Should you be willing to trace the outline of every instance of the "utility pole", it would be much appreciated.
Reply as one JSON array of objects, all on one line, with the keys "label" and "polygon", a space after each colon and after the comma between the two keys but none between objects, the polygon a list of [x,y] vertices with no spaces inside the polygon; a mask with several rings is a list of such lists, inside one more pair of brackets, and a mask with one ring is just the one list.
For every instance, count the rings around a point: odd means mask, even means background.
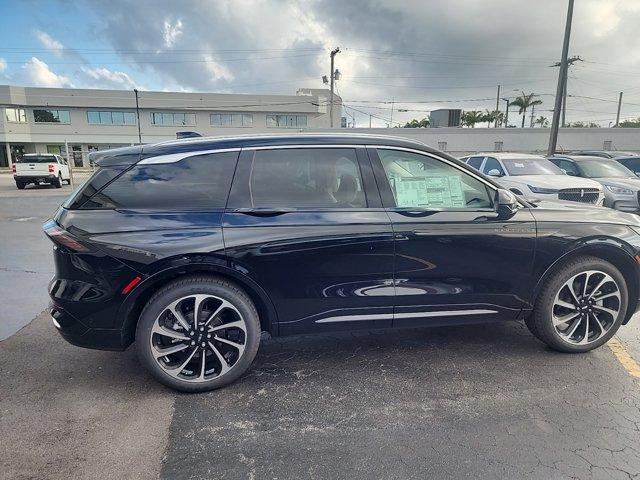
[{"label": "utility pole", "polygon": [[134,89],[136,105],[136,113],[138,130],[139,140],[139,144],[142,144],[141,137],[141,131],[140,118],[139,107],[138,90]]},{"label": "utility pole", "polygon": [[532,105],[530,121],[530,126],[531,128],[534,127],[534,119],[535,105]]},{"label": "utility pole", "polygon": [[330,127],[333,128],[334,124],[333,116],[334,106],[334,82],[335,78],[334,63],[334,58],[336,54],[340,52],[339,46],[330,52],[330,70],[331,68],[330,75]]},{"label": "utility pole", "polygon": [[568,6],[561,60],[555,100],[555,106],[553,112],[553,117],[548,149],[548,155],[554,154],[556,149],[560,118],[564,87],[564,84],[567,76],[568,62],[567,63],[571,30],[574,0],[568,0]]},{"label": "utility pole", "polygon": [[622,102],[623,92],[620,92],[619,95],[618,105],[617,109],[617,113],[616,118],[615,127],[618,127],[619,125],[621,109]]},{"label": "utility pole", "polygon": [[371,130],[372,126],[372,114],[369,114],[369,127]]},{"label": "utility pole", "polygon": [[393,121],[394,105],[395,101],[393,97],[392,98],[391,109],[390,126],[393,127]]},{"label": "utility pole", "polygon": [[505,128],[508,128],[508,122],[509,108],[510,100],[507,96],[507,98],[502,98],[506,103],[506,110],[504,120],[504,124]]},{"label": "utility pole", "polygon": [[[578,56],[573,56],[567,59],[567,68],[564,75],[563,82],[562,110],[562,114],[561,127],[565,128],[566,124],[565,120],[566,118],[566,105],[568,94],[567,95],[568,85],[568,67],[572,66],[576,61],[584,61]],[[551,65],[551,67],[560,67],[562,62],[556,62],[555,64]]]},{"label": "utility pole", "polygon": [[498,117],[497,113],[499,112],[500,90],[501,86],[499,84],[497,87],[496,107],[496,116],[494,125],[494,129],[498,127]]}]

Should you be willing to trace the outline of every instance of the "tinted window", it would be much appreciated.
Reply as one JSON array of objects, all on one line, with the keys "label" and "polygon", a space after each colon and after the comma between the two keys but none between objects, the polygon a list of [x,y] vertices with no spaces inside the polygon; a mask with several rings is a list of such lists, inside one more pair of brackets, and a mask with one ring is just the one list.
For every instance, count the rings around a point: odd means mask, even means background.
[{"label": "tinted window", "polygon": [[492,195],[489,189],[480,181],[468,174],[440,160],[427,156],[403,151],[378,149],[378,152],[395,198],[397,207],[440,209],[484,209],[493,207]]},{"label": "tinted window", "polygon": [[497,159],[492,157],[488,157],[483,168],[483,173],[487,174],[492,170],[496,170],[498,171],[500,175],[504,175],[504,171],[500,163]]},{"label": "tinted window", "polygon": [[353,207],[366,207],[366,201],[356,155],[354,149],[341,149],[325,148],[321,149],[306,148],[302,149],[260,150],[255,152],[250,177],[250,189],[253,207],[289,207],[293,208],[314,207],[346,208]]},{"label": "tinted window", "polygon": [[561,170],[563,170],[569,175],[576,176],[580,176],[580,174],[576,166],[573,162],[565,160],[556,160],[556,161],[552,163],[556,164]]},{"label": "tinted window", "polygon": [[635,158],[631,159],[632,158],[629,159],[617,160],[621,163],[628,168],[636,173],[640,173],[640,158]]},{"label": "tinted window", "polygon": [[623,165],[612,159],[599,158],[599,159],[579,160],[579,166],[585,177],[592,178],[610,177],[625,178],[636,176],[633,172]]},{"label": "tinted window", "polygon": [[56,163],[56,157],[52,155],[44,155],[40,156],[23,156],[22,158],[16,159],[15,163]]},{"label": "tinted window", "polygon": [[136,209],[171,210],[211,209],[224,208],[227,198],[238,154],[237,151],[189,157],[174,163],[150,165],[137,165],[124,173],[81,207],[85,209],[110,209],[115,208]]},{"label": "tinted window", "polygon": [[468,165],[478,170],[480,169],[484,157],[470,157],[467,162]]},{"label": "tinted window", "polygon": [[503,159],[503,163],[509,175],[551,175],[564,174],[556,165],[544,158],[537,158],[510,159]]}]

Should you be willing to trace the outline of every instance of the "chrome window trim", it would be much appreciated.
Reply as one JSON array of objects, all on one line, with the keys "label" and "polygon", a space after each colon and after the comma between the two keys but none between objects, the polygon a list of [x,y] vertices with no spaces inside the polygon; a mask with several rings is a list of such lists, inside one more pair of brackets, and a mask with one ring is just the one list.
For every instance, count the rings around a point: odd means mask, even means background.
[{"label": "chrome window trim", "polygon": [[149,165],[162,164],[175,163],[186,158],[208,154],[216,153],[235,152],[239,152],[242,148],[229,148],[227,149],[221,149],[207,150],[183,152],[152,157],[147,158],[137,163],[137,165]]},{"label": "chrome window trim", "polygon": [[321,148],[348,148],[352,149],[361,148],[367,148],[363,145],[359,144],[324,144],[320,145],[316,144],[302,144],[298,145],[282,144],[284,145],[255,146],[247,147],[243,147],[242,150],[252,151],[259,150],[286,149],[298,149]]}]

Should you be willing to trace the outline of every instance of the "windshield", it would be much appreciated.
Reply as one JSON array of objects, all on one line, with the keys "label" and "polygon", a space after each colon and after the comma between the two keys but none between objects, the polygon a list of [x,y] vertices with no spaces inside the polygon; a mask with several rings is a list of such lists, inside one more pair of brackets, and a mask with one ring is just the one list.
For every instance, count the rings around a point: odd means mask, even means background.
[{"label": "windshield", "polygon": [[551,175],[564,174],[562,170],[546,159],[503,159],[503,163],[509,175],[517,176],[520,175]]},{"label": "windshield", "polygon": [[593,160],[582,160],[578,162],[579,167],[585,177],[592,178],[599,178],[609,177],[620,178],[637,177],[634,173],[626,167],[616,161],[611,161],[604,159]]},{"label": "windshield", "polygon": [[22,158],[16,160],[16,163],[56,163],[56,158],[51,155],[41,155],[43,156],[37,155],[39,156],[25,156]]}]

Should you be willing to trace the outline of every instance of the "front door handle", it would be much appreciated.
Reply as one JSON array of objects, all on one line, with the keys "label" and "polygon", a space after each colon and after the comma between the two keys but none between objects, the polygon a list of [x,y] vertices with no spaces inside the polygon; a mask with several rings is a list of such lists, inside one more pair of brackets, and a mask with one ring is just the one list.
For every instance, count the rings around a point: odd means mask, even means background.
[{"label": "front door handle", "polygon": [[237,208],[235,212],[247,215],[253,216],[264,217],[281,215],[286,213],[290,213],[295,211],[295,209],[289,208]]}]

